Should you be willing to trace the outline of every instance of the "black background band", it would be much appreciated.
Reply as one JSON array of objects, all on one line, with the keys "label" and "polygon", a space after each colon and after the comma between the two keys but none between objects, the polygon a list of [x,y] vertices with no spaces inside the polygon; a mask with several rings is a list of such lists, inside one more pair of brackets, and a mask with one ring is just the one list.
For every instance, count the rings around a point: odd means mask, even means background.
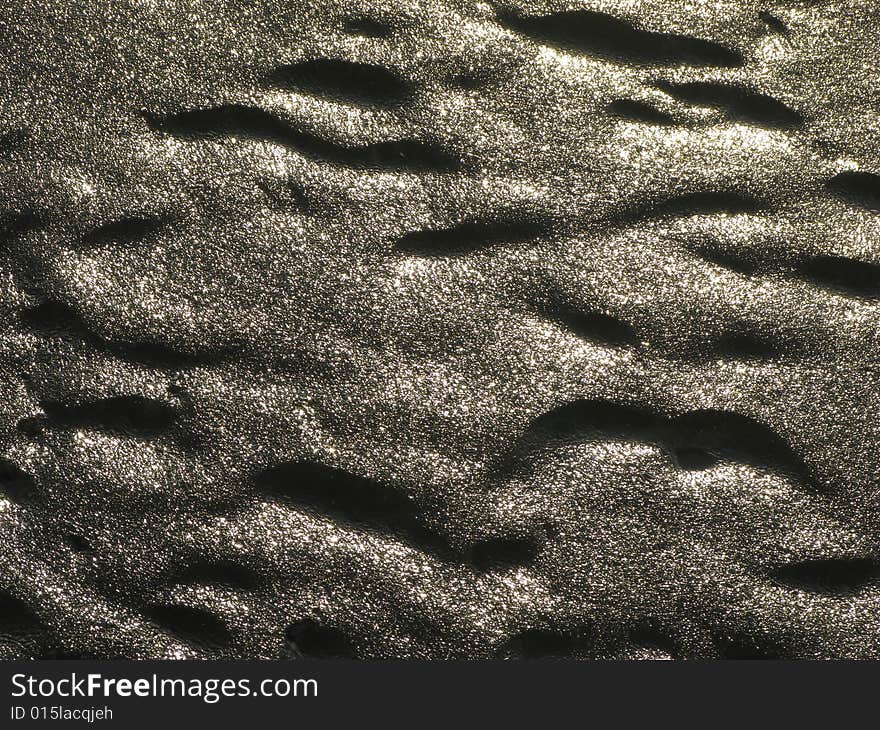
[{"label": "black background band", "polygon": [[[1,663],[4,702],[0,727],[66,726],[72,722],[30,720],[31,707],[111,708],[113,719],[93,722],[92,727],[248,727],[249,722],[261,727],[348,727],[428,727],[449,723],[465,723],[467,727],[636,727],[689,725],[762,727],[824,724],[841,728],[866,720],[874,725],[877,667],[874,663],[753,662],[631,663],[548,661],[518,662],[372,662],[306,660],[289,662],[115,662],[67,661],[11,662]],[[68,677],[73,674],[133,679],[155,675],[164,679],[248,679],[252,688],[265,679],[316,679],[318,684],[317,697],[224,697],[211,704],[198,697],[13,697],[12,675],[23,674],[39,679]],[[12,720],[12,707],[25,708],[25,719]],[[869,711],[859,722],[854,716]]]}]

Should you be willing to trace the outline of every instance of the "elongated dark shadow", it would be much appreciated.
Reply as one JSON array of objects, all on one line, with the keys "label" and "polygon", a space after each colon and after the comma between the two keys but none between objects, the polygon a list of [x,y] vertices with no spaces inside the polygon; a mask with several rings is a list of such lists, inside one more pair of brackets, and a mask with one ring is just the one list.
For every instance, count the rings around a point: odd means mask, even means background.
[{"label": "elongated dark shadow", "polygon": [[356,652],[347,636],[337,628],[320,624],[312,619],[304,619],[291,625],[286,629],[285,636],[287,641],[289,658],[336,659],[346,659],[357,658]]},{"label": "elongated dark shadow", "polygon": [[552,220],[535,215],[517,214],[500,214],[496,216],[465,221],[449,228],[414,231],[405,234],[396,240],[394,246],[399,252],[423,256],[443,256],[467,254],[503,244],[530,243],[554,230]]},{"label": "elongated dark shadow", "polygon": [[639,648],[658,650],[670,657],[677,658],[682,658],[682,653],[678,644],[670,634],[650,622],[644,622],[629,631],[629,640]]},{"label": "elongated dark shadow", "polygon": [[798,129],[804,124],[804,117],[797,111],[780,101],[768,95],[755,92],[741,86],[712,82],[700,82],[678,83],[662,81],[655,84],[658,88],[677,99],[694,105],[715,107],[724,110],[729,118],[773,129]]},{"label": "elongated dark shadow", "polygon": [[817,286],[829,288],[851,296],[874,299],[880,297],[880,266],[870,263],[837,256],[817,256],[803,262],[800,267],[801,274]]},{"label": "elongated dark shadow", "polygon": [[480,571],[486,572],[493,571],[502,571],[512,568],[527,566],[534,562],[539,552],[539,547],[536,540],[531,537],[501,537],[478,542],[472,545],[470,549],[470,562]]},{"label": "elongated dark shadow", "polygon": [[0,154],[8,153],[16,150],[20,148],[27,142],[28,136],[27,131],[20,129],[14,129],[0,135]]},{"label": "elongated dark shadow", "polygon": [[22,310],[19,316],[22,324],[30,330],[45,336],[82,340],[125,361],[147,366],[175,370],[203,366],[217,365],[237,355],[231,350],[222,350],[205,353],[188,353],[161,343],[149,342],[126,342],[107,339],[96,333],[71,306],[54,299],[47,299],[34,307]]},{"label": "elongated dark shadow", "polygon": [[784,585],[806,591],[827,594],[852,594],[880,581],[880,563],[873,558],[864,557],[860,558],[818,559],[784,565],[771,572],[771,578]]},{"label": "elongated dark shadow", "polygon": [[702,259],[745,276],[752,276],[760,274],[777,274],[802,280],[814,286],[831,290],[846,296],[867,299],[880,299],[880,265],[843,256],[825,255],[802,257],[780,254],[775,257],[759,250],[741,253],[727,252],[707,246],[690,246],[689,250]]},{"label": "elongated dark shadow", "polygon": [[690,245],[687,250],[706,261],[745,276],[752,276],[759,273],[767,268],[767,263],[762,256],[752,254],[746,255],[735,252],[729,252],[713,246],[701,245]]},{"label": "elongated dark shadow", "polygon": [[63,428],[83,428],[135,437],[152,437],[163,433],[170,429],[176,421],[177,413],[170,405],[157,400],[137,395],[135,396],[118,396],[69,405],[56,402],[45,402],[41,404],[49,420],[53,425]]},{"label": "elongated dark shadow", "polygon": [[422,525],[419,507],[410,499],[391,486],[332,467],[309,461],[296,461],[277,465],[263,471],[257,478],[257,487],[268,495],[340,522],[358,525],[395,538],[425,551],[446,554],[449,548],[443,539]]},{"label": "elongated dark shadow", "polygon": [[19,599],[0,590],[0,634],[15,635],[29,634],[43,629],[42,623],[34,611]]},{"label": "elongated dark shadow", "polygon": [[10,242],[18,237],[39,229],[45,225],[45,221],[42,216],[32,211],[17,211],[0,214],[0,245]]},{"label": "elongated dark shadow", "polygon": [[266,77],[266,82],[270,87],[309,94],[320,97],[368,106],[393,107],[405,104],[412,99],[414,92],[413,86],[392,70],[378,65],[354,62],[338,59],[320,58],[274,68]]},{"label": "elongated dark shadow", "polygon": [[635,65],[740,67],[745,63],[741,53],[722,44],[685,35],[655,32],[641,29],[620,18],[596,11],[584,10],[567,11],[538,16],[526,16],[509,9],[497,9],[497,18],[501,24],[534,40],[566,50]]},{"label": "elongated dark shadow", "polygon": [[806,465],[790,445],[768,427],[749,417],[731,411],[709,410],[692,411],[672,418],[611,401],[578,399],[561,405],[534,419],[508,452],[497,461],[496,468],[502,473],[519,470],[531,462],[535,455],[552,447],[571,442],[609,440],[657,444],[665,447],[673,456],[680,467],[689,470],[708,469],[722,462],[740,463],[793,477],[809,491],[815,488]]},{"label": "elongated dark shadow", "polygon": [[649,441],[655,438],[658,419],[654,414],[607,400],[578,399],[554,408],[531,421],[525,431],[509,450],[501,455],[491,467],[502,476],[523,470],[535,456],[549,447],[557,444],[604,439],[617,440]]},{"label": "elongated dark shadow", "polygon": [[759,13],[759,17],[767,26],[773,32],[786,37],[790,36],[790,31],[784,22],[766,10],[761,10]]},{"label": "elongated dark shadow", "polygon": [[226,626],[218,617],[203,609],[173,604],[154,604],[146,608],[144,612],[148,619],[167,632],[184,642],[198,647],[210,649],[222,648],[231,643],[232,638]]},{"label": "elongated dark shadow", "polygon": [[673,196],[656,202],[648,201],[636,201],[609,217],[611,223],[629,225],[653,219],[678,218],[699,215],[723,215],[756,214],[770,209],[767,203],[750,195],[735,191],[704,191]]},{"label": "elongated dark shadow", "polygon": [[698,449],[722,460],[727,460],[777,472],[782,472],[804,481],[808,481],[808,470],[799,455],[771,429],[750,417],[729,411],[711,410],[690,411],[671,420],[667,427],[664,440],[678,448]]},{"label": "elongated dark shadow", "polygon": [[354,15],[345,19],[343,23],[343,29],[346,33],[371,38],[388,38],[392,36],[394,31],[392,26],[382,20],[363,15]]},{"label": "elongated dark shadow", "polygon": [[225,105],[210,108],[185,111],[165,116],[145,115],[148,124],[152,130],[189,140],[227,138],[231,137],[269,142],[289,148],[310,159],[336,165],[360,169],[443,173],[461,169],[460,159],[437,144],[413,139],[405,139],[354,146],[341,145],[295,127],[273,114],[262,109],[240,105]]},{"label": "elongated dark shadow", "polygon": [[873,212],[880,212],[880,176],[872,173],[857,171],[848,171],[837,174],[826,183],[827,190],[833,195],[853,205],[864,208]]},{"label": "elongated dark shadow", "polygon": [[125,246],[135,244],[151,234],[160,230],[168,224],[169,219],[161,216],[132,216],[108,222],[97,227],[87,232],[81,237],[80,244],[85,247],[114,243]]},{"label": "elongated dark shadow", "polygon": [[250,591],[259,585],[259,576],[247,567],[229,560],[215,560],[213,561],[200,561],[180,568],[173,572],[170,582],[185,584],[205,584],[220,585],[240,590]]},{"label": "elongated dark shadow", "polygon": [[580,632],[571,634],[544,629],[530,629],[513,636],[499,652],[500,657],[520,659],[561,659],[584,658],[589,656],[593,647],[593,643],[588,635]]},{"label": "elongated dark shadow", "polygon": [[634,347],[637,343],[637,337],[634,329],[626,322],[603,312],[579,308],[561,297],[555,296],[539,306],[540,313],[548,319],[556,322],[584,340],[601,345],[615,347]]},{"label": "elongated dark shadow", "polygon": [[721,359],[735,361],[769,361],[800,354],[801,350],[794,341],[774,339],[755,333],[744,333],[730,333],[722,336],[715,340],[706,355],[707,359]]},{"label": "elongated dark shadow", "polygon": [[333,520],[340,524],[360,527],[396,540],[429,554],[442,561],[467,564],[479,571],[503,570],[528,564],[536,557],[538,543],[533,537],[499,537],[475,543],[466,551],[452,548],[444,537],[424,526],[420,509],[413,501],[389,485],[339,469],[309,461],[296,461],[273,466],[259,474],[256,481],[258,490],[270,497]]},{"label": "elongated dark shadow", "polygon": [[0,493],[16,503],[25,504],[32,501],[36,496],[36,484],[34,478],[12,462],[4,459],[0,459]]},{"label": "elongated dark shadow", "polygon": [[651,125],[668,126],[679,124],[675,118],[668,114],[645,102],[631,99],[619,99],[609,104],[606,109],[610,114],[627,120]]},{"label": "elongated dark shadow", "polygon": [[657,427],[659,421],[656,415],[633,407],[606,400],[574,400],[537,417],[529,426],[527,434],[543,434],[556,438],[600,434],[608,436],[620,436],[642,440],[646,437],[650,438],[650,432]]}]

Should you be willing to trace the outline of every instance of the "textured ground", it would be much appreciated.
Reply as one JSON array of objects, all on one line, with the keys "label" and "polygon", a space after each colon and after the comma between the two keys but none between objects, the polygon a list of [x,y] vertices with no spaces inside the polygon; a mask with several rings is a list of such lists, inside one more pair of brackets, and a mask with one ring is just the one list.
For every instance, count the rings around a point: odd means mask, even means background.
[{"label": "textured ground", "polygon": [[0,385],[0,650],[5,657],[282,657],[334,655],[365,657],[879,657],[878,473],[880,469],[880,114],[877,54],[880,12],[873,0],[801,2],[734,0],[552,0],[493,5],[462,0],[234,2],[0,0]]}]

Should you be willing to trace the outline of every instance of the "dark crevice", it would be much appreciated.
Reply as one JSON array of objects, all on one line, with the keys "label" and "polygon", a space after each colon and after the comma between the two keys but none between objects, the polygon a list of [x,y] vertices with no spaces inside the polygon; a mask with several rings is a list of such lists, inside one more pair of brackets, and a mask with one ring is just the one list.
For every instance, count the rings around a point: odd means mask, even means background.
[{"label": "dark crevice", "polygon": [[458,170],[462,166],[459,159],[437,144],[405,139],[397,141],[383,142],[352,148],[338,148],[344,152],[338,156],[339,162],[356,168],[375,169],[406,172],[430,172],[443,173]]},{"label": "dark crevice", "polygon": [[127,362],[144,365],[176,370],[194,367],[214,365],[235,354],[231,351],[218,351],[202,354],[192,354],[168,346],[161,343],[112,341],[102,337],[93,331],[76,310],[65,303],[52,299],[47,299],[34,307],[21,311],[19,316],[23,325],[33,331],[47,336],[80,339]]},{"label": "dark crevice", "polygon": [[765,268],[765,262],[753,256],[745,256],[734,252],[730,252],[706,246],[690,246],[688,250],[706,261],[744,276],[754,276]]},{"label": "dark crevice", "polygon": [[34,478],[13,463],[4,459],[0,459],[0,492],[15,503],[26,504],[34,500],[37,495],[36,486]]},{"label": "dark crevice", "polygon": [[592,644],[587,637],[577,634],[565,634],[554,631],[542,629],[530,629],[512,637],[501,651],[501,656],[516,659],[557,659],[584,658],[590,655],[592,648]]},{"label": "dark crevice", "polygon": [[29,438],[35,438],[41,435],[44,424],[44,419],[36,416],[20,419],[17,423],[17,428],[19,432]]},{"label": "dark crevice", "polygon": [[658,88],[677,99],[694,105],[715,107],[724,110],[729,118],[769,128],[795,129],[803,126],[804,118],[800,113],[772,97],[738,86],[712,82],[699,82],[677,83],[663,81],[656,84]]},{"label": "dark crevice", "polygon": [[759,274],[774,274],[800,278],[815,286],[832,290],[844,295],[869,299],[880,298],[880,265],[841,256],[822,255],[799,259],[780,253],[773,258],[766,253],[752,252],[745,254],[731,253],[707,247],[690,246],[689,250],[702,259],[745,276],[753,276]]},{"label": "dark crevice", "polygon": [[102,339],[102,343],[119,358],[130,362],[172,370],[178,370],[196,367],[206,367],[215,366],[235,356],[236,352],[233,347],[202,353],[192,353],[183,351],[158,342],[117,342]]},{"label": "dark crevice", "polygon": [[423,526],[420,520],[420,511],[415,502],[392,487],[336,468],[307,461],[297,461],[274,466],[261,473],[256,480],[259,489],[270,496],[335,520],[368,528],[423,549],[446,555],[448,547],[443,539]]},{"label": "dark crevice", "polygon": [[231,643],[232,637],[224,623],[213,614],[203,609],[174,604],[155,604],[146,608],[145,615],[160,628],[186,643],[209,649],[223,648]]},{"label": "dark crevice", "polygon": [[608,105],[606,109],[611,114],[632,121],[648,124],[666,126],[678,124],[677,120],[669,114],[660,110],[648,103],[631,99],[619,99]]},{"label": "dark crevice", "polygon": [[687,413],[671,420],[668,439],[677,447],[699,448],[719,455],[731,461],[773,471],[780,471],[796,477],[807,478],[807,468],[801,459],[788,444],[768,427],[749,417],[728,411],[700,410]]},{"label": "dark crevice", "polygon": [[483,89],[493,82],[497,78],[497,74],[490,69],[479,69],[477,70],[470,70],[454,73],[447,77],[446,82],[450,86],[470,91],[474,91]]},{"label": "dark crevice", "polygon": [[0,245],[8,243],[30,232],[41,229],[46,223],[42,216],[30,211],[21,211],[19,212],[10,212],[0,215]]},{"label": "dark crevice", "polygon": [[880,266],[865,262],[837,256],[818,256],[802,263],[800,267],[801,274],[818,286],[832,289],[848,295],[866,298],[880,298]]},{"label": "dark crevice", "polygon": [[235,589],[249,591],[257,587],[260,581],[258,575],[246,567],[231,561],[219,560],[200,562],[190,565],[174,573],[171,582],[182,584],[207,584],[220,585]]},{"label": "dark crevice", "polygon": [[57,336],[72,334],[79,337],[85,337],[91,334],[89,329],[77,312],[65,303],[50,299],[42,302],[34,307],[23,310],[20,314],[20,319],[25,326],[34,331]]},{"label": "dark crevice", "polygon": [[125,436],[148,437],[159,435],[169,430],[174,424],[177,418],[177,413],[174,408],[163,402],[141,396],[117,396],[70,405],[57,402],[45,402],[41,404],[49,420],[53,425],[63,428],[81,428],[109,432]]},{"label": "dark crevice", "polygon": [[320,58],[277,67],[266,76],[266,83],[272,87],[288,91],[302,92],[321,97],[369,106],[392,107],[405,104],[413,98],[414,88],[396,73],[382,66],[335,59]]},{"label": "dark crevice", "polygon": [[495,217],[465,221],[447,229],[426,230],[409,232],[398,238],[394,245],[396,250],[406,253],[427,256],[461,255],[503,244],[525,243],[532,242],[554,230],[552,221],[539,216],[517,215],[500,215]]},{"label": "dark crevice", "polygon": [[32,659],[43,658],[52,639],[46,627],[35,612],[22,600],[4,591],[0,591],[0,641],[6,642],[10,640],[15,643],[17,651],[21,654],[18,658],[26,657]]},{"label": "dark crevice", "polygon": [[860,558],[819,559],[800,562],[782,566],[772,571],[771,576],[774,580],[784,585],[806,591],[827,594],[851,594],[877,583],[880,578],[880,563],[873,558]]},{"label": "dark crevice", "polygon": [[69,533],[65,536],[65,540],[72,549],[77,552],[92,552],[92,545],[83,537],[75,533]]},{"label": "dark crevice", "polygon": [[271,205],[289,209],[299,209],[303,211],[308,211],[310,206],[308,195],[304,186],[298,182],[293,180],[289,180],[279,185],[275,186],[263,181],[258,181],[257,186],[263,191]]},{"label": "dark crevice", "polygon": [[495,571],[501,571],[533,564],[539,552],[539,547],[535,538],[501,537],[475,543],[470,550],[471,563],[480,571],[484,572]]},{"label": "dark crevice", "polygon": [[831,194],[851,204],[864,208],[873,212],[880,212],[880,175],[857,171],[848,171],[837,174],[825,185]]},{"label": "dark crevice", "polygon": [[699,215],[719,215],[754,214],[768,210],[767,203],[748,195],[734,191],[706,191],[675,196],[655,203],[634,203],[611,217],[612,223],[632,224],[652,219],[684,217]]},{"label": "dark crevice", "polygon": [[721,460],[718,456],[702,448],[687,446],[684,446],[673,449],[673,451],[676,461],[680,468],[689,471],[699,471],[709,469],[719,464]]},{"label": "dark crevice", "polygon": [[286,634],[289,654],[294,658],[336,659],[357,658],[356,653],[348,637],[336,628],[321,625],[311,619],[304,619],[288,627]]},{"label": "dark crevice", "polygon": [[43,629],[42,623],[33,610],[28,607],[24,602],[7,593],[0,591],[0,635],[13,635],[30,634]]},{"label": "dark crevice", "polygon": [[543,414],[531,421],[526,430],[511,449],[500,456],[493,468],[504,474],[514,473],[525,467],[535,453],[559,444],[600,439],[618,439],[642,441],[650,440],[658,422],[655,414],[610,401],[578,399],[562,405]]},{"label": "dark crevice", "polygon": [[783,357],[800,354],[801,349],[793,342],[773,340],[754,334],[744,333],[724,335],[712,343],[705,359],[718,359],[742,361],[766,361],[779,359]]},{"label": "dark crevice", "polygon": [[629,637],[631,642],[640,648],[657,650],[672,658],[681,658],[681,650],[677,643],[671,636],[654,625],[648,622],[633,629],[630,633]]},{"label": "dark crevice", "polygon": [[638,440],[642,439],[647,431],[655,427],[658,421],[655,415],[632,407],[604,400],[577,400],[559,407],[535,419],[527,429],[530,434],[543,434],[556,438],[565,438],[578,435],[601,434],[611,436],[619,435],[624,437],[638,435]]},{"label": "dark crevice", "polygon": [[541,313],[549,319],[558,323],[579,337],[587,341],[602,345],[617,347],[633,346],[637,344],[637,337],[633,328],[627,323],[612,316],[599,311],[585,311],[577,308],[558,297],[553,297],[551,301],[541,308]]},{"label": "dark crevice", "polygon": [[186,111],[166,116],[145,115],[151,129],[185,139],[217,139],[231,137],[270,142],[290,148],[308,158],[332,164],[360,169],[443,173],[461,169],[460,160],[435,143],[406,139],[348,147],[319,137],[309,132],[297,128],[273,114],[257,108],[238,105],[227,105],[211,108]]},{"label": "dark crevice", "polygon": [[498,20],[507,27],[537,41],[566,50],[630,64],[646,65],[739,67],[745,63],[741,53],[716,42],[684,35],[649,31],[637,27],[625,20],[601,12],[585,10],[566,11],[540,16],[524,16],[515,11],[504,8],[497,11]]},{"label": "dark crevice", "polygon": [[168,224],[168,218],[157,216],[133,216],[109,222],[95,228],[83,235],[80,242],[82,246],[89,247],[111,243],[125,245],[136,244],[156,231],[160,230]]},{"label": "dark crevice", "polygon": [[772,32],[785,36],[790,36],[790,31],[784,22],[768,11],[762,9],[759,13],[759,17],[767,26]]},{"label": "dark crevice", "polygon": [[45,650],[38,658],[42,660],[86,660],[90,661],[111,660],[119,660],[130,659],[127,657],[112,655],[100,655],[89,652],[71,652],[59,647],[52,647]]},{"label": "dark crevice", "polygon": [[770,429],[752,418],[728,411],[703,410],[693,411],[671,418],[607,400],[577,400],[565,404],[534,419],[512,450],[502,458],[501,469],[519,468],[528,455],[553,445],[585,440],[618,440],[665,445],[683,468],[691,470],[708,468],[718,462],[725,461],[744,464],[793,476],[809,483],[808,469],[797,453],[782,439]]},{"label": "dark crevice", "polygon": [[381,20],[361,15],[354,15],[343,20],[343,29],[346,33],[371,38],[389,38],[393,34],[393,30],[392,26]]}]

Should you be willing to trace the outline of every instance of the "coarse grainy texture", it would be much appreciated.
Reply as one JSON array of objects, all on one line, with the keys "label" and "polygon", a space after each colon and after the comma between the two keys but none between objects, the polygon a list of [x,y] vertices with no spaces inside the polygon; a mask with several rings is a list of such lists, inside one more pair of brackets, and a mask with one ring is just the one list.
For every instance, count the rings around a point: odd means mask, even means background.
[{"label": "coarse grainy texture", "polygon": [[880,499],[880,105],[878,99],[880,8],[874,0],[500,0],[141,1],[0,0],[0,385],[0,655],[7,657],[496,657],[675,658],[880,656]]}]

